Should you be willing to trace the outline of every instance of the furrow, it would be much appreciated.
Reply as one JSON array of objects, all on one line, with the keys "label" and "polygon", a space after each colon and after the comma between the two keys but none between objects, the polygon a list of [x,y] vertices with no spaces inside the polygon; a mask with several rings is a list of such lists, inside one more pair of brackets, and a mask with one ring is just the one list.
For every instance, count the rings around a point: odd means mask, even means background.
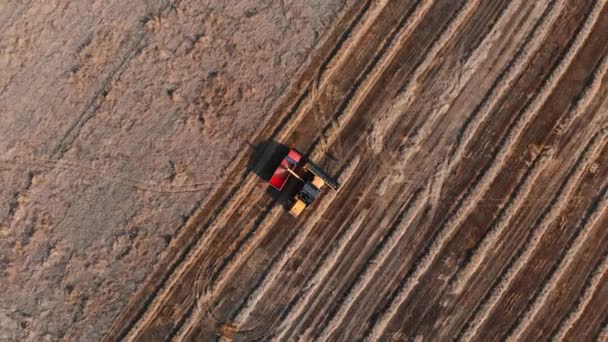
[{"label": "furrow", "polygon": [[[264,237],[275,222],[278,217],[285,210],[281,207],[277,207],[277,216],[272,218],[270,222],[264,224],[264,229],[258,229],[254,235],[245,243],[217,277],[215,284],[207,291],[206,295],[198,298],[197,303],[197,309],[185,319],[184,324],[179,327],[177,335],[179,340],[184,340],[207,311],[210,300],[217,297],[222,288],[226,287],[227,283],[238,269],[241,260],[246,259],[250,256],[254,249]],[[310,231],[322,217],[338,192],[332,191],[322,198],[321,202],[309,219],[305,223],[304,227],[298,227],[298,231],[302,230]],[[354,158],[345,167],[338,180],[343,184],[346,184],[359,164],[359,158]],[[275,269],[275,263],[269,267],[271,273],[273,269],[277,272],[281,269]],[[282,258],[286,260],[289,258]]]},{"label": "furrow", "polygon": [[254,249],[268,232],[274,224],[285,211],[281,206],[275,206],[271,212],[262,222],[259,228],[244,243],[234,254],[227,263],[217,274],[215,282],[199,297],[195,301],[195,309],[190,313],[188,313],[182,317],[174,330],[173,334],[176,336],[175,340],[186,340],[185,336],[189,334],[194,325],[204,316],[209,308],[207,303],[217,296],[217,291],[226,285],[227,282],[236,270],[241,261],[246,259],[250,256]]},{"label": "furrow", "polygon": [[[569,67],[579,49],[586,40],[599,16],[602,6],[596,4],[590,16],[577,36],[574,42],[561,62],[551,74],[538,95],[521,116],[515,122],[508,135],[499,145],[500,151],[482,179],[475,185],[469,196],[465,198],[462,206],[448,222],[446,226],[438,235],[429,248],[427,254],[423,257],[410,278],[405,283],[396,300],[389,308],[373,329],[371,335],[372,340],[378,339],[401,305],[409,295],[414,286],[418,284],[419,279],[428,269],[457,229],[476,206],[503,167],[511,151],[511,147],[520,137],[529,123],[545,102]],[[605,3],[605,0],[601,4]]]},{"label": "furrow", "polygon": [[583,225],[581,229],[577,229],[577,235],[575,240],[569,248],[565,256],[560,262],[558,267],[552,274],[537,298],[534,302],[525,312],[519,320],[519,324],[507,338],[507,341],[516,341],[521,340],[523,334],[528,327],[530,323],[534,321],[540,313],[549,295],[556,290],[559,280],[572,266],[574,260],[584,244],[588,239],[592,230],[596,227],[599,220],[603,213],[608,207],[608,192],[605,190],[601,197],[603,198],[590,216]]},{"label": "furrow", "polygon": [[[393,39],[388,41],[387,51],[381,56],[379,61],[375,65],[371,64],[369,68],[373,68],[373,72],[367,70],[368,75],[361,81],[360,90],[355,93],[339,116],[323,131],[322,135],[331,137],[326,144],[330,145],[335,144],[336,140],[339,136],[339,131],[354,116],[361,104],[368,96],[369,92],[382,76],[384,76],[386,70],[393,61],[405,42],[411,35],[413,31],[424,17],[433,4],[433,0],[421,0],[416,7],[413,13],[403,23],[403,27],[394,34],[398,35]],[[310,154],[315,159],[319,158],[323,152],[324,144],[315,144]]]},{"label": "furrow", "polygon": [[[277,330],[280,333],[276,336],[276,340],[282,341],[287,340],[288,324],[296,322],[293,318],[300,316],[312,298],[312,294],[317,292],[320,287],[324,286],[325,281],[330,274],[332,267],[344,253],[347,247],[352,243],[353,239],[358,232],[363,222],[363,218],[359,217],[356,223],[340,238],[337,243],[337,248],[333,249],[328,256],[325,263],[319,268],[319,270],[307,284],[305,293],[303,298],[296,303],[294,309],[289,311],[288,315],[286,316],[281,325]],[[363,213],[367,218],[367,210]],[[307,285],[312,284],[311,286]]]},{"label": "furrow", "polygon": [[585,289],[582,296],[578,299],[577,304],[574,310],[568,314],[564,322],[556,333],[551,339],[557,341],[564,341],[566,336],[575,323],[579,321],[582,316],[584,311],[591,305],[592,305],[591,300],[600,288],[602,284],[607,281],[608,271],[608,255],[606,255],[598,269],[593,274],[589,283]]},{"label": "furrow", "polygon": [[544,214],[540,223],[533,228],[532,236],[527,241],[521,252],[517,253],[517,258],[508,269],[500,278],[499,284],[492,290],[489,298],[481,307],[471,322],[470,326],[461,334],[463,339],[468,340],[472,339],[477,335],[482,324],[487,321],[491,313],[496,307],[497,302],[500,300],[509,287],[514,278],[518,275],[520,270],[525,266],[534,251],[540,242],[547,229],[557,216],[562,213],[581,179],[592,161],[598,156],[605,141],[608,132],[606,130],[595,135],[590,144],[587,146],[582,159],[578,166],[568,178],[565,185],[556,196],[556,200],[548,211]]},{"label": "furrow", "polygon": [[490,114],[504,94],[508,94],[508,91],[525,71],[532,58],[540,48],[548,33],[550,28],[556,21],[565,5],[566,0],[553,0],[548,5],[545,12],[532,30],[525,43],[516,54],[515,59],[510,62],[501,72],[491,89],[478,110],[474,111],[473,115],[467,118],[456,141],[454,152],[450,155],[449,174],[462,161],[466,153],[466,147],[471,144],[473,138],[479,130],[483,122],[490,119]]},{"label": "furrow", "polygon": [[414,198],[410,208],[405,212],[403,217],[397,228],[391,235],[386,238],[386,243],[374,259],[370,261],[361,276],[347,296],[345,301],[339,308],[320,336],[318,340],[328,341],[336,329],[344,320],[348,312],[355,301],[374,279],[379,279],[380,266],[386,263],[391,253],[397,246],[415,219],[420,213],[428,202],[428,189],[425,196],[421,192]]},{"label": "furrow", "polygon": [[577,119],[583,115],[585,111],[599,94],[600,89],[608,70],[608,57],[604,57],[603,60],[594,75],[590,85],[586,88],[579,101],[576,102],[575,108],[558,127],[558,132],[563,134],[571,130],[573,124]]},{"label": "furrow", "polygon": [[[166,290],[165,282],[182,261],[199,239],[195,235],[188,247],[177,251],[169,252],[168,255],[177,254],[173,256],[167,256],[161,262],[150,279],[158,279],[156,285],[149,279],[150,285],[154,287],[152,291],[140,290],[127,305],[129,309],[124,309],[122,314],[115,321],[105,340],[122,339],[131,331],[137,322],[146,315],[154,315],[148,313],[150,304],[162,291]],[[341,24],[335,27],[337,31],[344,29],[343,35],[339,36],[334,32],[326,39],[320,43],[322,47],[319,53],[308,62],[308,69],[314,68],[316,58],[325,58],[324,65],[337,58],[341,58],[342,54],[354,48],[346,42],[351,37],[350,32],[362,21],[369,10],[369,1],[358,3],[352,6]],[[222,187],[218,188],[212,196],[213,202],[224,201],[210,213],[204,216],[204,212],[209,210],[210,203],[206,208],[200,208],[190,216],[193,222],[188,222],[182,231],[192,231],[187,227],[198,225],[200,220],[210,218],[206,223],[210,225],[225,206],[241,188],[244,180],[249,172],[247,171],[240,176],[241,181],[235,183],[230,192]],[[286,126],[289,119],[293,117],[298,117],[297,113],[304,101],[309,97],[310,87],[309,84],[297,99],[289,99],[290,95],[283,96],[278,107],[273,112],[280,116],[282,112],[281,106],[293,107],[283,118],[278,125],[273,125],[274,121],[269,118],[265,123],[265,129],[257,137],[267,136],[266,130],[274,130],[270,137],[276,137],[282,127]],[[286,94],[295,94],[299,92],[297,88],[307,82],[306,78],[311,76],[311,70],[304,70],[300,80],[293,85]],[[335,48],[327,56],[323,56],[326,46],[335,41]],[[248,154],[244,149],[237,157],[242,165]],[[189,234],[184,233],[181,240],[189,239]],[[237,174],[238,165],[233,168],[232,174]],[[346,43],[346,48],[336,49],[342,46]],[[194,234],[201,234],[194,228]],[[359,33],[353,38],[358,39]],[[349,15],[355,18],[350,20]],[[224,194],[228,194],[223,200]]]},{"label": "furrow", "polygon": [[[374,126],[370,135],[370,139],[383,140],[401,117],[398,113],[404,108],[408,108],[415,99],[415,94],[420,84],[419,80],[430,68],[436,60],[437,56],[465,22],[473,11],[478,7],[479,0],[467,1],[456,17],[443,32],[438,40],[433,46],[422,62],[416,69],[414,73],[406,85],[402,95],[394,106],[374,121]],[[421,136],[430,134],[429,129],[446,110],[444,111],[434,111],[433,115],[426,120],[422,130]],[[472,75],[472,70],[469,70],[462,83],[461,90],[467,81]],[[382,153],[379,147],[384,144],[370,144],[376,153]],[[488,37],[485,41],[490,42],[497,32],[496,28]],[[477,50],[487,52],[488,44],[487,42],[485,47]],[[474,60],[473,57],[468,60]]]},{"label": "furrow", "polygon": [[[341,260],[343,260],[356,240],[356,236],[351,236],[354,232],[349,230],[347,235],[344,235],[338,238],[339,243],[329,253],[322,261],[320,265],[312,272],[313,276],[307,283],[302,296],[295,300],[293,304],[288,307],[282,318],[283,323],[280,332],[279,340],[289,340],[290,334],[301,329],[308,316],[306,311],[312,307],[318,305],[321,297],[319,294],[324,289],[324,285],[333,275]],[[367,187],[365,192],[357,197],[364,198],[360,203],[368,203],[370,194],[376,187],[372,185]],[[367,220],[361,228],[363,229],[368,226],[374,221]],[[295,322],[297,324],[289,329],[288,324]],[[357,236],[363,233],[361,230],[356,232]]]},{"label": "furrow", "polygon": [[[406,152],[399,156],[399,160],[410,160],[423,146],[423,142],[429,139],[435,130],[437,121],[452,109],[458,98],[479,67],[488,57],[489,53],[501,32],[502,28],[522,5],[516,1],[512,1],[500,15],[489,34],[485,36],[482,42],[470,55],[462,69],[466,71],[462,74],[456,73],[452,74],[450,79],[444,82],[457,85],[453,87],[438,100],[442,105],[432,108],[429,115],[420,127],[416,127],[411,135],[406,137],[408,146]],[[420,83],[418,79],[431,70],[427,64],[431,61],[427,58],[417,70],[414,76],[403,88],[403,94],[398,96],[395,102],[387,112],[374,122],[374,128],[369,137],[372,141],[376,141],[372,146],[387,148],[386,143],[378,145],[377,140],[382,140],[387,136],[391,136],[394,132],[399,121],[397,119],[402,117],[403,108],[409,108],[417,98],[416,92]],[[459,17],[455,26],[460,26],[470,10],[465,10],[465,15]],[[441,47],[451,38],[451,34],[443,35]],[[377,135],[379,130],[385,132],[381,137]],[[434,58],[440,53],[439,47],[435,52]],[[447,31],[453,31],[457,29],[452,27]],[[451,124],[457,120],[451,120]],[[391,134],[385,134],[390,130]]]},{"label": "furrow", "polygon": [[[322,64],[319,77],[315,80],[322,89],[325,90],[324,85],[328,84],[336,72],[337,66],[346,64],[347,59],[357,52],[355,49],[380,16],[390,0],[368,0],[366,6],[366,17],[361,23],[352,29],[352,32],[347,32],[353,37],[350,44],[345,47],[343,52],[336,58],[329,60]],[[323,70],[327,70],[329,72],[322,73]]]},{"label": "furrow", "polygon": [[[339,68],[334,66],[329,68],[324,68],[328,72],[322,73],[323,70],[319,70],[320,74],[315,80],[309,84],[308,89],[310,95],[296,115],[280,129],[281,137],[277,137],[277,141],[283,141],[295,131],[306,115],[313,111],[313,106],[318,103],[319,95],[328,92],[328,86],[332,84],[332,80],[337,77],[336,74]],[[375,1],[373,7],[367,10],[367,15],[361,24],[357,26],[353,29],[353,34],[349,41],[346,45],[334,59],[329,60],[329,64],[336,60],[336,65],[342,65],[348,62],[352,57],[365,35],[369,30],[370,26],[375,23],[379,15],[388,3],[388,0]],[[279,135],[278,127],[274,134]]]},{"label": "furrow", "polygon": [[[480,265],[484,262],[488,251],[494,248],[500,237],[505,229],[511,225],[510,221],[529,195],[536,178],[525,184],[523,190],[518,197],[514,202],[514,207],[506,210],[497,223],[496,228],[491,230],[489,234],[484,237],[477,250],[466,267],[460,270],[456,276],[456,279],[451,289],[452,294],[460,294],[471,278],[477,271]],[[584,92],[583,96],[573,110],[569,111],[568,117],[573,118],[580,118],[589,108],[597,94],[599,86],[594,83],[601,83],[601,81],[606,74],[608,63],[608,54],[594,75],[594,82]],[[597,123],[598,119],[593,121]]]},{"label": "furrow", "polygon": [[539,177],[551,160],[552,150],[541,152],[539,158],[532,167],[520,188],[514,195],[515,195],[507,204],[502,211],[495,225],[483,239],[474,253],[469,263],[456,274],[455,279],[450,286],[451,293],[458,294],[462,292],[465,286],[469,285],[470,278],[476,273],[483,262],[485,262],[489,251],[495,248],[498,241],[506,229],[511,226],[511,221],[516,213],[520,210],[531,192]]},{"label": "furrow", "polygon": [[[216,218],[214,218],[210,225],[203,233],[196,245],[179,265],[165,284],[158,292],[148,309],[132,328],[126,336],[126,340],[133,340],[137,334],[139,334],[145,326],[155,319],[156,313],[160,311],[165,302],[165,298],[170,298],[173,290],[178,287],[183,280],[185,275],[193,265],[196,265],[197,261],[201,254],[207,250],[209,242],[223,226],[220,222],[225,222],[236,210],[250,194],[255,186],[255,182],[249,182],[244,184],[242,188],[240,188],[237,196],[232,198],[232,202],[229,202],[224,205]],[[278,211],[275,210],[275,216]]]},{"label": "furrow", "polygon": [[[338,193],[332,191],[324,198],[322,204],[317,207],[312,215],[306,222],[303,227],[299,229],[296,236],[278,262],[272,266],[271,270],[266,278],[262,282],[260,286],[252,294],[248,299],[242,311],[237,314],[234,320],[234,324],[238,326],[242,326],[263,296],[270,287],[276,280],[279,274],[283,269],[289,260],[301,247],[310,235],[313,229],[321,219]],[[354,223],[352,227],[347,230],[345,239],[348,242],[357,231],[366,215],[363,211],[356,219],[358,223]],[[345,173],[350,175],[360,162],[356,158],[353,163]],[[343,185],[345,185],[344,180],[340,180]]]}]

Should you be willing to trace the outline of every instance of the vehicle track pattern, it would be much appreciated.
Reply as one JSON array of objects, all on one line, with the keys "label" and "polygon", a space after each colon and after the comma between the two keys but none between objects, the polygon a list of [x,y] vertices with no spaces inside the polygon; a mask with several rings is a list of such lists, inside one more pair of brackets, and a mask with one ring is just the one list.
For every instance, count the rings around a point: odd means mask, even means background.
[{"label": "vehicle track pattern", "polygon": [[[282,103],[272,114],[254,143],[270,138],[297,148],[339,178],[343,188],[327,194],[300,219],[291,218],[265,191],[267,185],[244,166],[252,151],[243,151],[234,161],[227,181],[192,217],[162,257],[154,272],[119,316],[107,339],[243,340],[344,340],[396,338],[507,340],[598,338],[605,331],[606,293],[607,218],[608,140],[608,72],[608,6],[605,0],[554,0],[546,2],[508,1],[385,1],[356,2],[327,36]],[[329,155],[341,157],[330,163]]]}]

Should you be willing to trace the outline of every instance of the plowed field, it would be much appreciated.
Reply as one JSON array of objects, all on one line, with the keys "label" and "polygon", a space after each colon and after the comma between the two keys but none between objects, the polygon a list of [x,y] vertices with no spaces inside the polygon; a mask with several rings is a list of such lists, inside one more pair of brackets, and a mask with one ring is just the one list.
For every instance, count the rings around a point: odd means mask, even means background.
[{"label": "plowed field", "polygon": [[[456,338],[479,340],[539,340],[552,337],[583,341],[601,337],[608,320],[608,209],[608,8],[605,1],[488,1],[423,0],[417,1],[361,1],[354,4],[320,45],[305,72],[295,81],[289,97],[271,114],[272,118],[251,142],[258,145],[268,138],[299,149],[339,178],[343,188],[327,194],[300,219],[292,218],[265,190],[268,186],[246,165],[253,151],[246,149],[211,201],[197,211],[160,261],[156,270],[116,321],[109,337],[147,340],[151,338],[197,340],[220,338],[240,340],[276,339],[339,340],[422,337],[431,341]],[[256,163],[263,164],[273,148],[267,147]]]},{"label": "plowed field", "polygon": [[[320,38],[281,97],[260,119],[259,127],[239,145],[232,160],[211,183],[205,201],[195,201],[185,223],[157,253],[158,258],[107,328],[106,340],[254,341],[261,340],[351,341],[356,340],[414,340],[537,341],[551,339],[574,341],[606,340],[608,336],[608,0],[360,0],[348,5]],[[327,191],[299,219],[291,216],[258,173],[274,161],[278,143],[296,148],[340,181],[340,191]],[[69,130],[51,155],[62,154],[73,131]]]}]

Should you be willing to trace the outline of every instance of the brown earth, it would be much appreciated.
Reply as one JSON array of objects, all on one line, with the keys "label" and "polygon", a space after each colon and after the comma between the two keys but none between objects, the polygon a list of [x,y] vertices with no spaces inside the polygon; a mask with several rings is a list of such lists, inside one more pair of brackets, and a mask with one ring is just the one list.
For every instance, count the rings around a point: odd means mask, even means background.
[{"label": "brown earth", "polygon": [[278,103],[320,39],[348,6],[347,1],[168,1],[162,0],[130,1],[0,1],[0,340],[101,340],[129,298],[140,288],[169,244],[197,208],[208,201],[211,188],[224,183],[238,153],[248,148],[247,142],[267,119],[269,111]]},{"label": "brown earth", "polygon": [[[256,2],[253,10],[242,1],[226,7],[185,2],[103,6],[9,3],[0,11],[3,72],[0,97],[3,162],[3,207],[0,316],[7,339],[197,340],[451,340],[605,340],[608,333],[608,0],[425,0],[338,3]],[[327,193],[299,219],[291,217],[258,174],[273,161],[275,142],[295,147],[340,180],[341,190]]]}]

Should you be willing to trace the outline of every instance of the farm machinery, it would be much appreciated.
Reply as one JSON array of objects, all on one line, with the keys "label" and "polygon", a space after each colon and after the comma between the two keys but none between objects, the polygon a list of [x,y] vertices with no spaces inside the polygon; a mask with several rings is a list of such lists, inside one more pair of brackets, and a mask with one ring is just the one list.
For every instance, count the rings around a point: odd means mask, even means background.
[{"label": "farm machinery", "polygon": [[269,182],[275,188],[281,192],[284,188],[286,183],[291,176],[299,181],[298,186],[293,188],[293,197],[288,206],[291,215],[298,217],[304,209],[312,204],[319,195],[322,188],[326,185],[334,190],[338,190],[339,184],[318,167],[309,161],[305,161],[302,155],[294,149],[290,149],[286,156],[282,160],[276,169]]}]

